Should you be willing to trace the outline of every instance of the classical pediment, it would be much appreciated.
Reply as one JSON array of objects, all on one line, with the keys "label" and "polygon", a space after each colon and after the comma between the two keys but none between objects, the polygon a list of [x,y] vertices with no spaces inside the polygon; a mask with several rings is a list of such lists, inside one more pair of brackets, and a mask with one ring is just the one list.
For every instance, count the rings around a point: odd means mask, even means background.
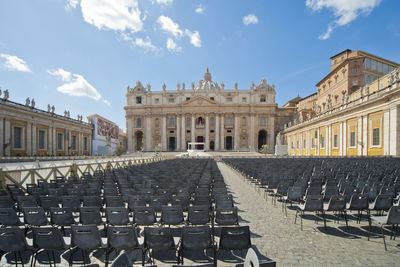
[{"label": "classical pediment", "polygon": [[219,103],[215,101],[208,98],[204,96],[196,96],[182,103],[182,105],[191,105],[195,106],[200,105],[215,105]]}]

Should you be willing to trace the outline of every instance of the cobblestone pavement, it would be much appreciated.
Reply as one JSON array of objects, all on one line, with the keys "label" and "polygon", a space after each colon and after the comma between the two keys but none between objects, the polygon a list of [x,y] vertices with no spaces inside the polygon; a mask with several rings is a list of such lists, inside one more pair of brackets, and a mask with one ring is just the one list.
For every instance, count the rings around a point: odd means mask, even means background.
[{"label": "cobblestone pavement", "polygon": [[327,217],[327,230],[324,230],[322,219],[317,225],[312,215],[303,218],[303,231],[301,231],[299,217],[294,225],[295,211],[288,208],[288,214],[286,218],[279,200],[274,207],[271,196],[266,202],[262,192],[257,190],[254,186],[244,180],[244,176],[220,161],[218,165],[229,188],[233,193],[234,199],[239,210],[239,214],[244,220],[240,225],[249,225],[252,233],[252,242],[260,253],[276,261],[278,266],[396,266],[400,266],[400,239],[392,240],[387,236],[388,251],[385,251],[382,238],[376,234],[381,232],[378,227],[372,227],[372,238],[368,242],[368,223],[365,218],[359,225],[352,217],[349,221],[349,230],[342,219],[339,224],[333,220],[332,216]]}]

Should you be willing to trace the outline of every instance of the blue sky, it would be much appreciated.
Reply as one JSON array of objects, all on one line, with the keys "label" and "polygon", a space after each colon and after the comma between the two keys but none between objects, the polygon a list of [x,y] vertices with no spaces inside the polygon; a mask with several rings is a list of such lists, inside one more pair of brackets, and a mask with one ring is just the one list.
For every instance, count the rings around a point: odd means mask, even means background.
[{"label": "blue sky", "polygon": [[400,63],[400,21],[399,17],[400,1],[396,0],[228,0],[209,1],[181,0],[2,0],[0,4],[0,88],[10,90],[10,100],[23,103],[28,96],[35,99],[37,107],[47,110],[47,104],[55,105],[57,114],[63,114],[64,110],[69,110],[72,117],[97,113],[117,123],[121,128],[125,129],[125,116],[124,111],[126,86],[134,86],[138,79],[145,85],[150,82],[153,91],[160,90],[164,81],[169,90],[175,90],[177,83],[185,82],[189,86],[192,81],[198,83],[208,65],[214,81],[225,84],[225,88],[231,89],[237,81],[240,89],[248,89],[253,80],[256,84],[263,78],[276,86],[277,102],[280,106],[297,95],[306,96],[316,91],[315,84],[329,72],[330,62],[329,57],[345,49],[362,50]]}]

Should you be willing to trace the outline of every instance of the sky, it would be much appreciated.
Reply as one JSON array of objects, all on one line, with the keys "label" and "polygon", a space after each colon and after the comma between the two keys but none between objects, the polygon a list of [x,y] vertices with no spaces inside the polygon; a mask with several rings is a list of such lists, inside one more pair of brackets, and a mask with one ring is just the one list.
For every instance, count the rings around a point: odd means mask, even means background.
[{"label": "sky", "polygon": [[276,102],[280,106],[298,95],[304,97],[316,91],[315,84],[330,72],[330,57],[346,49],[361,50],[400,63],[400,0],[279,0],[119,0],[1,0],[0,5],[0,86],[2,90],[9,90],[11,102],[25,103],[26,97],[35,98],[36,107],[46,110],[48,104],[54,105],[56,113],[61,114],[67,109],[75,119],[78,114],[86,116],[96,113],[118,124],[122,130],[126,128],[124,107],[126,103],[126,86],[134,87],[139,79],[143,85],[151,84],[152,91],[160,91],[164,82],[169,90],[176,90],[177,83],[189,84],[200,81],[208,65],[213,80],[219,83],[224,82],[226,89],[233,89],[236,81],[240,90],[248,90],[252,81],[258,84],[263,77],[270,84],[275,84]]}]

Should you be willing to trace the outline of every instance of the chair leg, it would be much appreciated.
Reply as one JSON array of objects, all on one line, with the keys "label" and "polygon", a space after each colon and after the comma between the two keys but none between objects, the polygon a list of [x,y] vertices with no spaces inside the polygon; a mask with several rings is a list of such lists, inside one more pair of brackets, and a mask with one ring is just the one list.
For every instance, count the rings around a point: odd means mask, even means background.
[{"label": "chair leg", "polygon": [[383,239],[385,250],[387,250],[387,248],[385,238],[383,227],[384,225],[381,226],[381,231]]},{"label": "chair leg", "polygon": [[24,267],[24,264],[22,256],[20,251],[18,251],[18,254],[21,260],[21,263],[23,267]]},{"label": "chair leg", "polygon": [[109,254],[110,252],[108,248],[106,248],[106,253],[105,266],[108,267],[109,258]]},{"label": "chair leg", "polygon": [[302,211],[300,215],[301,223],[301,231],[303,231],[303,219],[302,221],[303,216],[301,215],[304,215],[304,210],[303,213]]},{"label": "chair leg", "polygon": [[296,224],[297,216],[299,211],[298,210],[297,208],[295,216],[294,224]]},{"label": "chair leg", "polygon": [[322,214],[324,222],[324,229],[326,230],[327,229],[326,226],[326,220],[325,213],[326,212],[322,211]]},{"label": "chair leg", "polygon": [[346,224],[346,228],[348,229],[348,224],[347,213],[345,209],[343,213],[344,213],[344,216]]},{"label": "chair leg", "polygon": [[370,239],[370,234],[371,224],[371,220],[369,220],[368,234],[368,242]]}]

